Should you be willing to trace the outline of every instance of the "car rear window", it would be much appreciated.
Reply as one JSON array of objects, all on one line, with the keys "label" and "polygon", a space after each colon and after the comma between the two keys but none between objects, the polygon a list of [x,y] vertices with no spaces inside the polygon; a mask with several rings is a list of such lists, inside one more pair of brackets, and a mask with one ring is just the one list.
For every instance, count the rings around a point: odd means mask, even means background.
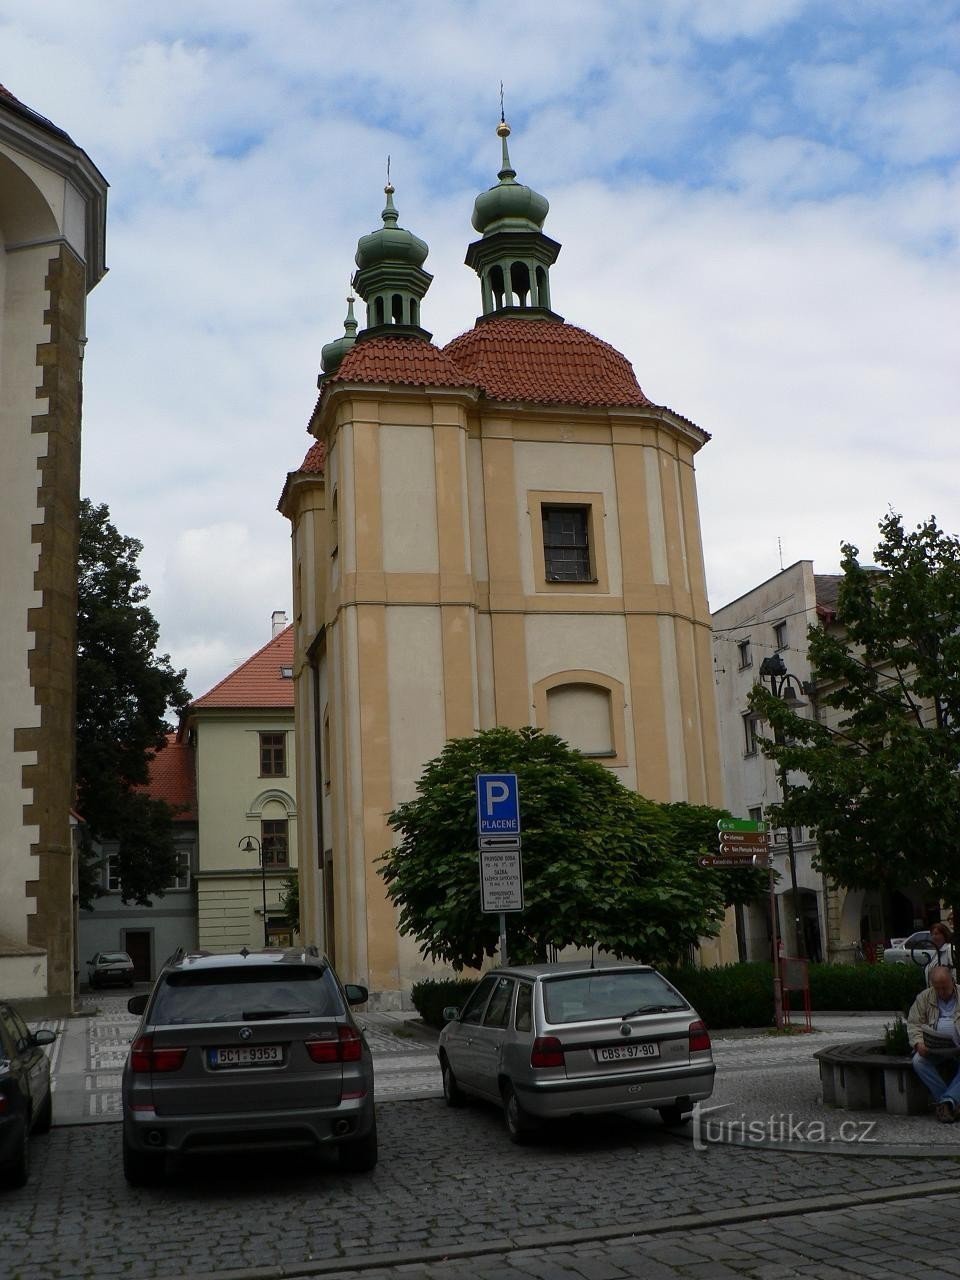
[{"label": "car rear window", "polygon": [[542,984],[546,1022],[554,1024],[624,1016],[644,1011],[689,1009],[688,1004],[659,974],[651,970],[624,970],[613,973],[600,971],[545,979]]},{"label": "car rear window", "polygon": [[130,957],[125,953],[103,953],[100,958],[100,963],[115,963],[119,962],[126,963],[130,963]]},{"label": "car rear window", "polygon": [[276,1018],[304,1016],[317,1017],[343,1015],[344,1008],[337,985],[328,970],[315,967],[281,969],[273,965],[236,969],[179,971],[168,974],[157,992],[148,1020],[155,1025],[167,1025],[265,1020]]}]

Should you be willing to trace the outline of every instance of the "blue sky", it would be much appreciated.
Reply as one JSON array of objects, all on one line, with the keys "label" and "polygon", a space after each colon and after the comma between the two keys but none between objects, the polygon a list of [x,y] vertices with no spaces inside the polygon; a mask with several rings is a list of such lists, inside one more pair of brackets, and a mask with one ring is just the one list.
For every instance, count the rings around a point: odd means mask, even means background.
[{"label": "blue sky", "polygon": [[518,175],[551,199],[546,231],[564,246],[551,278],[556,309],[626,352],[646,393],[696,421],[714,436],[697,461],[710,602],[718,607],[779,568],[803,557],[831,572],[844,539],[871,551],[878,520],[891,505],[913,523],[934,512],[949,531],[960,532],[957,323],[960,124],[960,3],[775,0],[682,0],[351,3],[170,0],[162,6],[0,0],[0,83],[72,134],[109,178],[108,276],[90,297],[85,368],[84,493],[108,504],[120,529],[144,541],[143,568],[164,644],[198,695],[266,640],[271,610],[290,607],[289,527],[274,509],[286,473],[304,456],[321,346],[340,332],[356,239],[378,225],[388,153],[402,222],[428,241],[434,281],[422,314],[438,343],[473,325],[480,287],[463,262],[474,195],[495,180],[500,79]]}]

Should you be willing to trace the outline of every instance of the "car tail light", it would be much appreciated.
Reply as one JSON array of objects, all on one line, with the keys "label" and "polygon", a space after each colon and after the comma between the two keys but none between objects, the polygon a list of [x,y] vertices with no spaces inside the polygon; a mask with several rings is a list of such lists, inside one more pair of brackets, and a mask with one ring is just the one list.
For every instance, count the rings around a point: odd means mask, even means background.
[{"label": "car tail light", "polygon": [[352,1027],[339,1026],[337,1039],[310,1040],[306,1042],[306,1049],[313,1062],[320,1063],[349,1062],[362,1060],[362,1040],[359,1032]]},{"label": "car tail light", "polygon": [[696,1020],[689,1025],[689,1052],[707,1051],[711,1049],[711,1039],[705,1024],[702,1020]]},{"label": "car tail light", "polygon": [[3,1115],[7,1113],[9,1108],[9,1101],[6,1095],[0,1092],[0,1115]]},{"label": "car tail light", "polygon": [[168,1072],[179,1070],[183,1064],[187,1051],[185,1047],[154,1049],[152,1036],[140,1036],[131,1046],[130,1057],[131,1070],[135,1073]]},{"label": "car tail light", "polygon": [[563,1046],[558,1038],[550,1036],[536,1038],[532,1048],[530,1060],[531,1067],[536,1068],[561,1067],[565,1065]]}]

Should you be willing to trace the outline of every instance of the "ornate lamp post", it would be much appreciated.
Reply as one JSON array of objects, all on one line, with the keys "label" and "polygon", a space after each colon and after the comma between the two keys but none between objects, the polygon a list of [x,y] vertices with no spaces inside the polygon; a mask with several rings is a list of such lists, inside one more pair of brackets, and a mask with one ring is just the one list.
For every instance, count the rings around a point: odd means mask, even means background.
[{"label": "ornate lamp post", "polygon": [[[759,672],[761,679],[768,678],[773,696],[783,701],[791,710],[796,711],[806,705],[799,694],[809,692],[808,685],[789,673],[780,654],[776,653],[761,662]],[[792,828],[788,823],[786,829],[787,854],[790,873],[797,952],[799,956],[805,958],[807,954],[800,910],[796,862]],[[777,771],[782,800],[785,804],[788,794],[788,785],[786,769],[782,767]],[[775,728],[774,733],[776,743],[780,744],[783,740],[781,732]]]},{"label": "ornate lamp post", "polygon": [[264,944],[265,949],[269,946],[269,941],[266,896],[266,883],[265,866],[261,841],[257,838],[249,835],[237,842],[239,848],[246,853],[251,853],[255,851],[255,845],[259,861],[261,873],[262,901]]}]

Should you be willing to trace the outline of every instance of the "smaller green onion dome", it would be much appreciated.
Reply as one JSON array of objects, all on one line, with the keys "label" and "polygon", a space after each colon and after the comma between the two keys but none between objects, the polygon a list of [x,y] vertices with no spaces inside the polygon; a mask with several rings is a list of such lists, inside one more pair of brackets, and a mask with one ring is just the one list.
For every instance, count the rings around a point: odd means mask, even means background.
[{"label": "smaller green onion dome", "polygon": [[531,188],[517,182],[515,170],[511,167],[506,140],[512,130],[502,119],[496,131],[502,142],[502,167],[498,174],[499,183],[476,197],[471,225],[479,232],[486,235],[501,231],[540,231],[549,209],[548,199]]},{"label": "smaller green onion dome", "polygon": [[408,230],[398,227],[398,213],[393,203],[394,187],[389,182],[384,189],[387,198],[385,207],[382,213],[383,228],[362,237],[359,241],[355,258],[357,267],[362,270],[385,263],[408,264],[420,268],[429,253],[428,244]]},{"label": "smaller green onion dome", "polygon": [[322,375],[329,375],[336,372],[345,355],[355,345],[358,323],[354,315],[353,306],[355,299],[351,294],[347,299],[348,307],[348,312],[344,322],[344,332],[343,336],[324,345],[321,352],[321,365]]}]

